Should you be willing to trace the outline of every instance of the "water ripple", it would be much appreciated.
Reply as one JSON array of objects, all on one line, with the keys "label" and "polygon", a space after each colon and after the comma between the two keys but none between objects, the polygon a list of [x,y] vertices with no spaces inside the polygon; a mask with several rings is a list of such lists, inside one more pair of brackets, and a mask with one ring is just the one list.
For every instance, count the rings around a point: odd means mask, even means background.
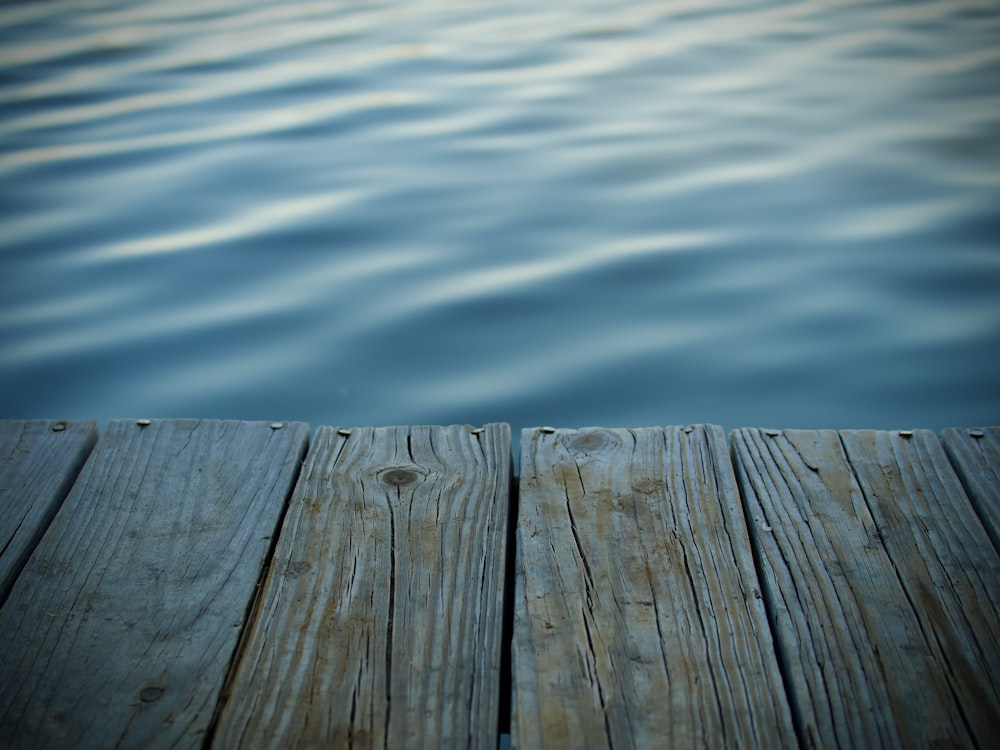
[{"label": "water ripple", "polygon": [[315,102],[282,109],[265,109],[241,120],[231,120],[217,126],[177,131],[147,136],[24,150],[0,157],[0,175],[27,167],[58,161],[121,155],[126,153],[184,146],[193,146],[289,131],[320,122],[326,122],[349,114],[403,106],[418,101],[416,96],[403,92],[381,91],[336,99],[326,102]]},{"label": "water ripple", "polygon": [[994,3],[965,0],[874,4],[845,0],[784,3],[675,0],[456,3],[434,0],[395,4],[205,0],[77,3],[59,1],[0,7],[0,260],[0,393],[0,416],[112,416],[135,411],[306,419],[314,424],[467,421],[640,424],[673,421],[839,426],[1000,420],[1000,325],[998,241],[1000,13]]},{"label": "water ripple", "polygon": [[210,226],[162,235],[156,235],[117,244],[104,245],[92,251],[76,254],[73,264],[90,265],[96,263],[140,258],[145,256],[201,249],[217,244],[255,236],[298,221],[334,210],[340,210],[364,199],[364,191],[343,191],[324,195],[312,195],[250,208],[230,217],[213,222]]}]

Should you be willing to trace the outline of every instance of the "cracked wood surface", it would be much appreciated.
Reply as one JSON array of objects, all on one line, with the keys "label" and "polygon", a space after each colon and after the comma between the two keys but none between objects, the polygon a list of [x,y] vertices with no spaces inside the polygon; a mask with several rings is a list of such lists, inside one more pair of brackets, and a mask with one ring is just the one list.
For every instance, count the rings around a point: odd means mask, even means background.
[{"label": "cracked wood surface", "polygon": [[1000,707],[1000,561],[933,432],[922,430],[905,433],[866,431],[766,431],[744,428],[731,435],[736,467],[761,564],[761,577],[795,710],[798,729],[806,747],[990,747],[994,742]]},{"label": "cracked wood surface", "polygon": [[962,481],[967,493],[990,536],[995,548],[1000,550],[1000,426],[977,429],[967,429],[947,428],[942,433],[942,439],[945,449]]},{"label": "cracked wood surface", "polygon": [[688,428],[524,430],[522,441],[514,632],[512,745],[525,748],[596,747],[781,747],[795,745],[795,735],[752,560],[751,550],[722,429],[712,425]]},{"label": "cracked wood surface", "polygon": [[17,576],[69,491],[75,478],[97,440],[96,421],[78,421],[74,422],[46,420],[18,421],[2,420],[0,424],[0,605],[4,601]]},{"label": "cracked wood surface", "polygon": [[308,426],[293,423],[274,430],[266,423],[183,420],[155,421],[143,427],[131,419],[111,422],[0,611],[0,746],[19,748],[200,747],[214,710],[263,563],[308,442]]},{"label": "cracked wood surface", "polygon": [[496,747],[500,685],[502,604],[510,492],[511,442],[509,425],[494,424],[473,432],[468,426],[338,430],[320,426],[295,491],[214,739],[220,747]]}]

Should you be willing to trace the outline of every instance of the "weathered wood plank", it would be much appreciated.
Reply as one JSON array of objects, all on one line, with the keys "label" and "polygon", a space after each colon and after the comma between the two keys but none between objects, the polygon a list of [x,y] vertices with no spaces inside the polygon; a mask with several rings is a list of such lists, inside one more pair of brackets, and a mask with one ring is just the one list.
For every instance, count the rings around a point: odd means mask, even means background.
[{"label": "weathered wood plank", "polygon": [[934,435],[928,431],[897,433],[866,431],[768,431],[736,430],[732,437],[737,470],[761,564],[761,579],[772,616],[800,732],[807,747],[988,747],[994,740],[1000,708],[1000,619],[997,606],[1000,593],[1000,562]]},{"label": "weathered wood plank", "polygon": [[141,425],[134,421],[112,422],[14,586],[0,614],[0,746],[22,748],[199,747],[212,716],[263,563],[308,442],[308,425],[290,424],[274,430],[267,423],[173,420]]},{"label": "weathered wood plank", "polygon": [[525,430],[522,438],[514,635],[512,651],[514,694],[512,745],[529,748],[594,747],[780,747],[794,745],[796,740],[754,568],[748,535],[722,429],[712,426],[688,428]]},{"label": "weathered wood plank", "polygon": [[74,422],[45,420],[19,421],[0,420],[0,605],[5,600],[14,581],[64,499],[97,440],[96,421],[78,421]]},{"label": "weathered wood plank", "polygon": [[985,527],[996,549],[1000,550],[1000,426],[977,429],[966,429],[948,428],[941,433],[945,449]]},{"label": "weathered wood plank", "polygon": [[510,427],[495,423],[480,430],[457,426],[339,430],[320,427],[289,508],[257,611],[234,676],[215,737],[217,746],[292,747],[495,747],[497,741],[502,612],[511,469]]}]

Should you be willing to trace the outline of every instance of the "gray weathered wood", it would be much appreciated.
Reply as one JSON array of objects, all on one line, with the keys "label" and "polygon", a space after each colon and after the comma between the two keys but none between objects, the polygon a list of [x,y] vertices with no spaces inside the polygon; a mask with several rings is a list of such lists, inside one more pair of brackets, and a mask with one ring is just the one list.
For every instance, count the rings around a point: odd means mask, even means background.
[{"label": "gray weathered wood", "polygon": [[749,540],[722,429],[712,426],[639,429],[525,430],[522,439],[514,634],[512,650],[514,694],[512,745],[528,748],[627,747],[774,748],[793,745],[796,740],[754,568]]},{"label": "gray weathered wood", "polygon": [[1000,426],[976,429],[949,428],[943,431],[942,436],[944,447],[969,496],[992,540],[995,548],[1000,549]]},{"label": "gray weathered wood", "polygon": [[96,421],[4,421],[0,422],[0,605],[4,601],[14,581],[70,489],[75,478],[97,440]]},{"label": "gray weathered wood", "polygon": [[172,420],[141,426],[135,421],[112,421],[13,588],[0,614],[0,746],[24,748],[199,747],[215,708],[263,562],[307,446],[309,426],[293,423],[274,430],[266,423]]},{"label": "gray weathered wood", "polygon": [[467,426],[338,430],[320,427],[291,502],[264,589],[221,714],[215,745],[222,747],[467,747],[494,748],[497,741],[502,612],[511,463],[510,426],[495,424],[475,431]]},{"label": "gray weathered wood", "polygon": [[748,429],[734,431],[732,440],[738,474],[761,563],[761,576],[801,734],[806,747],[988,747],[994,742],[1000,709],[1000,619],[997,605],[1000,594],[1000,562],[934,435],[928,431],[901,433],[866,431],[766,431]]}]

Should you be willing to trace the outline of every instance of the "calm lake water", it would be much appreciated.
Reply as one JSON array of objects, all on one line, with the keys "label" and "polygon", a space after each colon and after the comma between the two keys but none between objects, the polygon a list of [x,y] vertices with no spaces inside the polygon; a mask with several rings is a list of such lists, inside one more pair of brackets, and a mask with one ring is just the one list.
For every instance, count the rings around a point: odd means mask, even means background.
[{"label": "calm lake water", "polygon": [[995,0],[918,2],[485,1],[481,2],[253,2],[229,0],[4,3],[0,14],[0,418],[209,417],[306,420],[314,426],[508,421],[514,426],[630,426],[714,422],[728,427],[935,427],[1000,423],[1000,6]]}]

